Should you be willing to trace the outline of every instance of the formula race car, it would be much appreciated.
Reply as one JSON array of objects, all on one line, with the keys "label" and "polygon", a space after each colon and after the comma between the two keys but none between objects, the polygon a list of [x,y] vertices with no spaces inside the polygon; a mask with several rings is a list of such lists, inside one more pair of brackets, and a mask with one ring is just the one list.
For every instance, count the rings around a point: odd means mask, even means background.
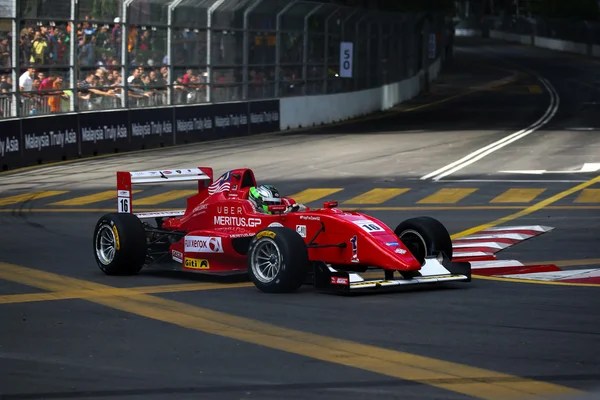
[{"label": "formula race car", "polygon": [[[317,290],[351,292],[414,284],[471,280],[471,266],[469,262],[452,262],[452,240],[443,224],[427,216],[404,220],[393,230],[380,221],[362,213],[339,210],[337,201],[327,201],[322,208],[312,210],[263,186],[258,187],[252,170],[243,168],[227,171],[214,182],[212,167],[199,167],[190,169],[134,172],[117,172],[117,212],[104,215],[97,222],[94,233],[94,256],[100,269],[109,275],[136,275],[145,265],[156,264],[181,270],[215,274],[246,273],[259,290],[271,293],[293,292],[304,284],[312,284]],[[178,182],[198,181],[198,193],[188,198],[186,210],[132,213],[132,185]],[[363,274],[370,269],[378,270],[381,276],[376,279],[365,279]]]}]

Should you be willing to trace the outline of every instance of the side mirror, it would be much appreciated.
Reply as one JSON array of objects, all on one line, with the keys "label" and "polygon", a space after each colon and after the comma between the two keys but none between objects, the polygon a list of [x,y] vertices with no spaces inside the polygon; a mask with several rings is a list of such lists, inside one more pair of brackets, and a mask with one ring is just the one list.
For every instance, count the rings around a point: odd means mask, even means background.
[{"label": "side mirror", "polygon": [[338,205],[338,201],[328,201],[324,202],[324,208],[336,208]]}]

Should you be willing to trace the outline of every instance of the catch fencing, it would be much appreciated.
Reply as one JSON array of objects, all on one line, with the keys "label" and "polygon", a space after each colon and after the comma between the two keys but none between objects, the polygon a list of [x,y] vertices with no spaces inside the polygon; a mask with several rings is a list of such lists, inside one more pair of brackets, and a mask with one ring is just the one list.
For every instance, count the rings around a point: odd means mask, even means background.
[{"label": "catch fencing", "polygon": [[[214,137],[220,111],[234,106],[240,113],[235,120],[266,121],[251,115],[252,107],[269,113],[270,130],[276,130],[276,102],[287,97],[335,94],[365,90],[404,80],[427,68],[450,41],[451,26],[441,15],[401,14],[383,10],[352,7],[323,1],[279,0],[0,0],[0,145],[5,146],[0,154],[3,169],[12,168],[15,161],[7,162],[8,144],[18,140],[20,165],[89,155],[80,143],[93,138],[83,132],[96,131],[107,122],[123,121],[124,128],[117,123],[101,129],[128,132],[121,145],[109,144],[106,149],[118,151],[152,147],[157,143],[145,140],[134,145],[135,127],[151,122],[164,127],[145,130],[141,137],[159,135],[158,145],[177,144],[177,113],[210,117],[212,122],[200,124],[212,133],[205,138]],[[120,138],[98,132],[89,151],[96,155],[107,150],[98,146],[99,141]],[[42,148],[60,145],[62,150],[67,144],[78,145],[71,151],[40,154]],[[75,135],[71,142],[52,138],[46,126],[54,126],[66,138]],[[179,106],[204,106],[178,111]],[[165,137],[171,125],[173,137]],[[189,135],[185,142],[199,140]],[[249,124],[244,133],[253,133]],[[25,154],[38,151],[30,157]],[[150,120],[137,120],[141,116]]]}]

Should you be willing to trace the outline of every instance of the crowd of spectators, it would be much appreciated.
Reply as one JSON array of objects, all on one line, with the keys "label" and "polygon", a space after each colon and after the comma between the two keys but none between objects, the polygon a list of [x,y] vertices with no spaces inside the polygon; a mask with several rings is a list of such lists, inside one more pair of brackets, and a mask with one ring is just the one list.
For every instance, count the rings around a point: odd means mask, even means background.
[{"label": "crowd of spectators", "polygon": [[[72,96],[80,110],[107,109],[126,106],[131,107],[155,106],[168,104],[168,58],[166,54],[166,31],[163,27],[157,30],[140,26],[128,27],[127,48],[129,64],[126,69],[127,78],[123,79],[121,66],[122,28],[119,18],[114,19],[114,24],[95,24],[86,17],[77,26],[75,51],[77,91],[70,90],[70,51],[71,25],[67,23],[37,24],[24,21],[18,38],[20,62],[16,69],[17,83],[12,80],[12,39],[9,32],[0,32],[0,117],[11,116],[12,94],[18,84],[22,93],[20,101],[21,115],[56,113],[70,111]],[[173,44],[174,74],[171,81],[174,104],[201,103],[206,101],[207,93],[206,86],[207,74],[205,69],[185,67],[206,63],[205,32],[194,30],[174,30]],[[211,95],[212,101],[233,101],[242,99],[242,68],[214,68]],[[248,79],[249,84],[248,93],[249,98],[268,98],[274,95],[275,67],[257,68],[250,67]],[[302,75],[302,67],[285,67],[281,72],[282,88],[279,95],[292,95],[300,90],[297,82]],[[127,105],[124,100],[124,81],[127,81]],[[317,71],[309,70],[309,74],[317,75]],[[217,57],[222,56],[217,50]]]}]

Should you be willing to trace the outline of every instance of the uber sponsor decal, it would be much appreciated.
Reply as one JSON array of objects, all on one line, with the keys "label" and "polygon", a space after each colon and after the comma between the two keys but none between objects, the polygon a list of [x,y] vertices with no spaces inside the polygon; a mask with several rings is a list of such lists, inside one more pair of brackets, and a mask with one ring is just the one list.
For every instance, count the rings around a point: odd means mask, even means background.
[{"label": "uber sponsor decal", "polygon": [[222,241],[221,237],[190,236],[189,236],[185,237],[185,252],[200,253],[223,253]]},{"label": "uber sponsor decal", "polygon": [[200,259],[188,258],[186,256],[184,265],[186,268],[193,269],[210,269],[209,263],[208,260],[204,259]]}]

